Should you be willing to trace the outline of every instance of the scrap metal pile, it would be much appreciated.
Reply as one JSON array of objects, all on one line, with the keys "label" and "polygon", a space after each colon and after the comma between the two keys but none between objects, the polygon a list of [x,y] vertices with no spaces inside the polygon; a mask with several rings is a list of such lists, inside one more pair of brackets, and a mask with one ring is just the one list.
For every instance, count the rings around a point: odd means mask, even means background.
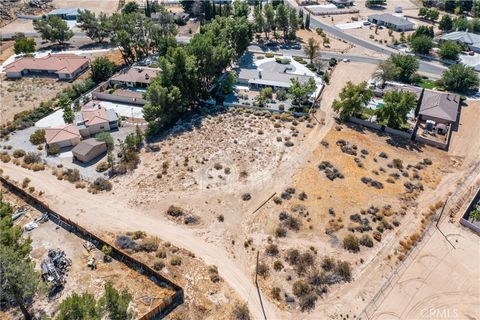
[{"label": "scrap metal pile", "polygon": [[47,258],[43,260],[41,264],[42,276],[45,281],[51,284],[50,294],[54,293],[62,289],[65,282],[68,270],[71,265],[71,260],[66,257],[65,252],[59,249],[49,249]]}]

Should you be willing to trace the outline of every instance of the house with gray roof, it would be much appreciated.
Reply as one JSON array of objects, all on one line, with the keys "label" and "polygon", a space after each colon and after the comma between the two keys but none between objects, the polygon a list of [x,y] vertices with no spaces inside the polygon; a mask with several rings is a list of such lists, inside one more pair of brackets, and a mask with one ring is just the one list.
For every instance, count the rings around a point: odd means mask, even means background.
[{"label": "house with gray roof", "polygon": [[384,26],[384,27],[398,31],[407,31],[415,29],[415,24],[405,18],[391,14],[387,13],[382,14],[375,14],[368,16],[368,21],[379,26]]},{"label": "house with gray roof", "polygon": [[480,53],[480,34],[477,34],[466,31],[454,31],[456,32],[446,33],[448,34],[444,34],[438,39],[445,41],[454,41],[467,45],[470,49],[471,50],[475,52]]},{"label": "house with gray roof", "polygon": [[424,90],[422,101],[420,106],[419,113],[418,113],[422,120],[426,121],[427,120],[433,121],[437,123],[449,124],[457,122],[458,117],[460,102],[460,98],[457,94],[439,92],[430,90]]}]

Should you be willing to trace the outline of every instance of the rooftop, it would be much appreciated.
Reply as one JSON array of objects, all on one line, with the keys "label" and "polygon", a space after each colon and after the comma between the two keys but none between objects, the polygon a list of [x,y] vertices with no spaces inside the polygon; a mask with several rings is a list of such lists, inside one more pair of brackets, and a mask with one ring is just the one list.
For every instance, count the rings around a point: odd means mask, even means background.
[{"label": "rooftop", "polygon": [[309,80],[310,76],[286,73],[282,73],[261,71],[257,69],[248,69],[242,68],[238,74],[238,79],[243,79],[248,81],[249,83],[254,84],[268,85],[280,87],[290,87],[291,83],[291,79],[297,78],[300,83],[303,84]]},{"label": "rooftop", "polygon": [[158,72],[161,71],[157,68],[141,67],[134,66],[136,67],[131,67],[123,70],[111,77],[111,80],[123,82],[133,82],[138,83],[149,84],[153,78],[157,76]]},{"label": "rooftop", "polygon": [[87,155],[94,147],[105,144],[105,142],[104,141],[100,141],[94,138],[90,138],[82,141],[78,144],[72,149],[72,152],[78,155]]},{"label": "rooftop", "polygon": [[465,43],[471,45],[480,45],[480,35],[478,34],[472,33],[465,31],[456,31],[450,33],[444,34],[439,38],[442,40],[446,40],[457,41]]},{"label": "rooftop", "polygon": [[109,116],[105,108],[102,107],[94,101],[90,101],[90,102],[86,104],[82,107],[81,114],[82,117],[85,125],[89,126],[102,123],[109,122]]},{"label": "rooftop", "polygon": [[450,93],[445,93],[429,90],[425,90],[423,96],[422,102],[420,107],[419,114],[444,120],[451,122],[456,122],[458,114],[458,110],[460,101],[460,96]]},{"label": "rooftop", "polygon": [[56,55],[49,54],[48,56],[40,58],[27,57],[23,57],[9,64],[5,68],[5,72],[21,72],[24,70],[46,70],[57,73],[72,73],[79,69],[82,66],[89,61],[86,57],[72,54],[54,54]]},{"label": "rooftop", "polygon": [[55,9],[49,12],[49,15],[78,15],[80,10],[79,8],[57,8],[59,9]]},{"label": "rooftop", "polygon": [[381,21],[392,24],[398,26],[409,26],[414,25],[414,23],[404,18],[392,14],[386,13],[382,13],[384,14],[374,14],[367,17],[370,19],[374,19],[380,21]]},{"label": "rooftop", "polygon": [[49,144],[63,141],[80,137],[80,133],[77,127],[73,124],[69,124],[59,127],[54,127],[45,129],[45,135],[46,143]]},{"label": "rooftop", "polygon": [[383,90],[384,92],[395,91],[402,91],[411,92],[415,94],[417,99],[419,99],[423,91],[423,88],[415,86],[402,84],[387,82]]}]

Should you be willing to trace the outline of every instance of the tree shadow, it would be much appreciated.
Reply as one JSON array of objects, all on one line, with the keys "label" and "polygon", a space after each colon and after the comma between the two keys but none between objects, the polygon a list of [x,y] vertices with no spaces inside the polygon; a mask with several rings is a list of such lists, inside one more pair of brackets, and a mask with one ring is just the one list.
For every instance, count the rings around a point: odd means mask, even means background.
[{"label": "tree shadow", "polygon": [[100,42],[96,42],[94,43],[90,43],[84,44],[78,47],[79,50],[83,50],[98,49],[107,49],[114,48],[110,43],[106,42],[98,43]]}]

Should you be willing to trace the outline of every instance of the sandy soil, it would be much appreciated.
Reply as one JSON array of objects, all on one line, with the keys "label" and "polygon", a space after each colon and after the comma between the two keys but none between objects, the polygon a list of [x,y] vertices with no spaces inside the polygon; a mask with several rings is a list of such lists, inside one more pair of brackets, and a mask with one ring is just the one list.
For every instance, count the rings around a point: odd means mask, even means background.
[{"label": "sandy soil", "polygon": [[34,78],[25,77],[18,80],[10,80],[2,79],[0,82],[0,95],[1,99],[0,112],[0,124],[4,124],[12,120],[14,115],[19,112],[32,109],[38,107],[41,102],[49,100],[57,95],[63,89],[71,85],[69,83],[57,81],[56,79]]},{"label": "sandy soil", "polygon": [[[93,195],[69,185],[59,184],[53,176],[46,172],[31,172],[9,163],[1,165],[5,175],[19,182],[27,175],[36,190],[44,191],[43,199],[53,208],[97,232],[125,232],[125,225],[134,230],[141,230],[192,252],[207,263],[217,265],[219,274],[249,307],[255,319],[264,317],[253,281],[256,249],[262,253],[272,231],[268,226],[278,219],[279,208],[270,201],[263,209],[257,210],[274,193],[280,194],[288,187],[296,187],[295,199],[300,191],[305,191],[309,198],[301,203],[308,206],[310,221],[302,218],[302,229],[297,233],[288,230],[287,242],[278,244],[283,248],[296,247],[302,249],[312,245],[319,253],[319,258],[325,254],[335,254],[352,262],[354,281],[331,288],[329,294],[318,300],[314,312],[282,311],[268,298],[269,292],[262,289],[264,310],[269,318],[282,319],[326,318],[341,319],[347,314],[352,317],[358,313],[375,293],[391,271],[396,260],[395,252],[402,252],[398,241],[419,231],[422,217],[431,206],[446,198],[449,192],[471,185],[471,181],[463,178],[480,174],[471,167],[479,162],[480,140],[468,140],[477,128],[474,120],[464,120],[455,138],[464,141],[455,145],[450,154],[426,148],[420,154],[388,143],[389,138],[372,133],[361,133],[343,126],[341,131],[329,131],[335,125],[330,105],[347,80],[358,82],[369,78],[376,66],[341,62],[334,71],[331,84],[325,90],[321,103],[321,110],[314,115],[321,122],[323,117],[325,124],[300,132],[294,146],[274,165],[263,162],[249,172],[248,177],[258,177],[245,183],[233,178],[225,183],[219,180],[208,189],[197,186],[172,186],[174,191],[170,193],[168,182],[155,181],[161,161],[146,162],[130,176],[114,179],[114,189],[111,193]],[[377,192],[357,181],[367,170],[356,167],[353,157],[343,154],[335,144],[340,137],[370,151],[364,162],[370,176],[373,154],[384,150],[389,156],[388,160],[378,160],[390,174],[387,162],[397,157],[404,160],[404,166],[429,156],[433,161],[432,168],[421,170],[426,191],[418,195],[416,208],[406,208],[406,215],[400,218],[400,227],[385,232],[380,243],[376,243],[373,249],[362,248],[360,254],[347,253],[336,241],[326,240],[324,232],[326,217],[325,209],[329,206],[338,206],[337,213],[346,217],[371,203],[391,201],[393,205],[401,187],[400,181],[387,186],[387,173],[379,176],[385,188]],[[228,145],[213,138],[213,134],[224,135],[226,141],[234,138],[222,131],[237,136],[238,141],[254,141],[241,150],[235,162],[226,164],[231,168],[250,157],[258,137],[242,124],[247,129],[216,129],[200,139],[189,136],[188,147],[196,150],[221,144],[194,156],[232,156]],[[167,217],[166,210],[172,203],[201,218],[197,225],[185,225],[182,220],[172,220]],[[316,168],[323,159],[328,159],[345,174],[344,181],[330,181]],[[142,159],[161,157],[162,149],[171,150],[170,154],[185,152],[186,142],[178,136],[164,141],[160,153],[142,155]],[[273,148],[271,142],[266,139],[277,128],[265,127],[263,148]],[[442,171],[441,181],[428,172],[433,169]],[[288,210],[300,201],[291,200],[285,204]],[[241,195],[246,192],[251,194],[251,200],[243,201]],[[320,143],[323,138],[331,143],[327,150]],[[257,124],[271,123],[269,119],[259,118]],[[172,161],[167,172],[174,172],[176,166]],[[145,188],[137,186],[144,181],[150,181]],[[283,290],[290,289],[281,278]],[[455,164],[443,170],[450,160]],[[183,166],[184,159],[180,157],[179,167]],[[205,128],[217,128],[212,123]],[[208,162],[210,170],[215,163]],[[224,219],[223,223],[217,218],[221,215]],[[347,202],[338,201],[342,196]]]},{"label": "sandy soil", "polygon": [[316,33],[315,30],[308,30],[302,29],[297,32],[297,38],[299,38],[302,43],[307,43],[308,39],[313,37],[315,39],[321,44],[321,50],[324,51],[347,52],[353,47],[351,44],[343,42],[343,41],[330,37],[329,38],[330,43],[328,48],[323,45],[323,38]]},{"label": "sandy soil", "polygon": [[[64,289],[51,300],[44,296],[36,300],[34,306],[35,312],[53,317],[63,299],[75,292],[80,293],[87,291],[94,294],[97,298],[103,294],[103,287],[106,282],[112,282],[117,289],[128,288],[133,297],[131,307],[140,317],[165,298],[174,294],[173,290],[157,286],[146,277],[139,274],[118,261],[114,260],[108,263],[103,263],[103,253],[97,249],[87,251],[83,246],[83,240],[61,228],[49,220],[26,234],[32,238],[32,251],[31,255],[39,270],[41,261],[47,257],[48,249],[60,249],[65,251],[67,257],[73,261],[68,273]],[[10,193],[6,193],[3,199],[17,206],[29,208],[29,212],[18,220],[16,224],[23,225],[42,216],[40,212],[27,205],[20,199]],[[96,270],[92,271],[87,266],[87,261],[94,256],[98,262]]]}]

